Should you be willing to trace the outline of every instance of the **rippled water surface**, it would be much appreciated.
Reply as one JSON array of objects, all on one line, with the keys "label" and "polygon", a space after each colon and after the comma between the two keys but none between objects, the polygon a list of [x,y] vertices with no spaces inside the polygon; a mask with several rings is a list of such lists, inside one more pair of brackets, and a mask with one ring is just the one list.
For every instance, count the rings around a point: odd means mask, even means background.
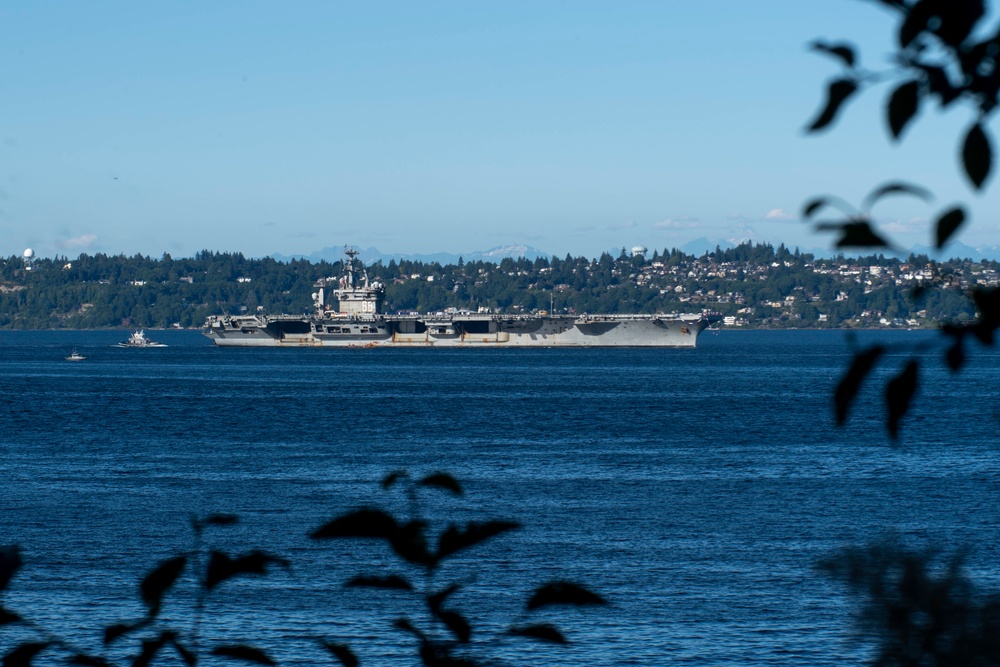
[{"label": "rippled water surface", "polygon": [[[343,591],[342,581],[361,572],[387,573],[391,559],[379,545],[311,543],[305,535],[325,520],[357,505],[398,502],[377,485],[384,474],[402,467],[421,474],[446,469],[464,482],[468,494],[459,501],[431,492],[426,507],[434,517],[517,519],[525,528],[470,552],[441,575],[477,571],[453,603],[476,620],[502,628],[533,585],[556,577],[584,582],[614,602],[611,608],[550,615],[574,641],[568,650],[508,641],[492,653],[521,662],[600,665],[637,664],[839,665],[865,659],[865,646],[852,639],[849,600],[813,566],[837,548],[893,533],[917,545],[940,543],[971,548],[970,567],[986,581],[998,582],[1000,471],[1000,355],[980,352],[959,378],[930,362],[900,446],[887,444],[876,385],[866,389],[847,428],[832,428],[831,390],[850,357],[842,332],[728,332],[703,334],[698,350],[219,350],[195,332],[155,332],[168,349],[134,350],[113,348],[124,332],[0,332],[0,544],[21,544],[27,561],[5,602],[88,647],[100,646],[100,626],[141,616],[135,582],[158,561],[191,546],[190,515],[233,511],[242,523],[211,532],[210,543],[235,553],[261,548],[290,558],[293,570],[225,584],[209,599],[204,629],[208,643],[250,639],[287,664],[330,664],[312,638],[322,636],[350,643],[368,664],[413,664],[402,652],[408,638],[388,629],[391,618],[424,613],[397,593]],[[184,580],[164,611],[184,628],[189,619],[191,581]],[[906,345],[937,340],[929,331],[862,335]],[[63,360],[74,347],[88,359],[75,364]]]}]

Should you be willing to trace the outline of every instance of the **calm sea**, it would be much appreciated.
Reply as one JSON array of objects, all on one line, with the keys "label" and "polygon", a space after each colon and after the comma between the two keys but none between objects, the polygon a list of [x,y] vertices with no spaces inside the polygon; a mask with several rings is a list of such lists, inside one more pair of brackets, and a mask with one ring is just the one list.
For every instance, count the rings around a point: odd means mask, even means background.
[{"label": "calm sea", "polygon": [[[525,528],[475,549],[440,573],[441,583],[458,576],[467,586],[452,602],[478,623],[501,629],[533,586],[553,578],[583,582],[608,598],[613,606],[543,615],[563,628],[574,644],[567,648],[504,641],[488,653],[522,663],[592,665],[841,665],[869,655],[850,627],[851,602],[843,589],[815,569],[816,562],[839,548],[894,535],[910,544],[968,548],[973,576],[1000,588],[1000,401],[1000,354],[979,352],[967,372],[954,377],[932,358],[901,442],[893,447],[884,435],[880,393],[874,384],[865,391],[847,428],[832,426],[831,390],[850,357],[842,332],[792,331],[703,333],[698,350],[218,350],[196,332],[152,332],[170,347],[145,351],[114,348],[126,332],[0,332],[0,544],[21,544],[26,562],[4,604],[96,651],[104,625],[141,617],[136,581],[159,561],[192,546],[189,516],[228,511],[241,517],[239,525],[211,530],[207,542],[236,554],[259,548],[291,559],[293,569],[225,583],[208,599],[204,646],[246,639],[286,664],[333,664],[316,646],[316,636],[349,643],[367,664],[412,664],[409,639],[388,627],[404,613],[420,623],[425,613],[402,594],[341,588],[351,575],[403,572],[377,543],[311,543],[305,535],[324,521],[360,504],[401,508],[400,499],[377,485],[384,474],[403,467],[417,474],[449,470],[466,485],[463,499],[429,491],[424,502],[431,517],[516,519]],[[870,333],[861,336],[902,346],[885,367],[898,368],[905,347],[938,340],[932,332]],[[190,621],[192,581],[182,580],[163,613],[184,629]],[[63,359],[75,348],[88,359],[76,364]]]}]

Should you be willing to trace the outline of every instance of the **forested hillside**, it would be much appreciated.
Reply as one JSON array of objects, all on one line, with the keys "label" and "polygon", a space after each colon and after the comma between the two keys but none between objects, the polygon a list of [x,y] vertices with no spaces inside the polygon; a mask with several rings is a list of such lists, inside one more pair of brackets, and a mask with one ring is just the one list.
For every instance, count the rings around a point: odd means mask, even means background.
[{"label": "forested hillside", "polygon": [[[654,251],[650,257],[603,254],[600,258],[505,259],[498,264],[479,261],[452,265],[404,261],[370,266],[369,275],[387,285],[386,312],[485,308],[506,314],[553,309],[557,312],[582,313],[721,312],[730,326],[781,327],[919,326],[972,318],[976,310],[966,294],[977,285],[998,285],[998,263],[963,261],[935,262],[921,255],[903,261],[878,255],[861,258],[819,259],[778,246],[746,244],[696,257],[674,250]],[[90,255],[36,260],[29,270],[20,257],[7,258],[0,267],[0,328],[199,327],[208,315],[228,313],[300,314],[311,311],[315,280],[340,275],[340,263],[249,259],[239,254],[203,251],[192,258]]]}]

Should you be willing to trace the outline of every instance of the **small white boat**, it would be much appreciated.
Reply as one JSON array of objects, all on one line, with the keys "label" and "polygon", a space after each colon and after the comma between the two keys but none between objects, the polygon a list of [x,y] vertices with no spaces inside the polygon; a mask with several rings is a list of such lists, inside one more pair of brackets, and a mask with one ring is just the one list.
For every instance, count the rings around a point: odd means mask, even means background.
[{"label": "small white boat", "polygon": [[67,361],[82,361],[86,359],[86,357],[80,354],[74,349],[70,355],[65,358]]},{"label": "small white boat", "polygon": [[129,348],[157,348],[168,347],[165,344],[153,341],[145,337],[143,330],[138,330],[131,334],[132,335],[128,339],[117,344],[118,347]]}]

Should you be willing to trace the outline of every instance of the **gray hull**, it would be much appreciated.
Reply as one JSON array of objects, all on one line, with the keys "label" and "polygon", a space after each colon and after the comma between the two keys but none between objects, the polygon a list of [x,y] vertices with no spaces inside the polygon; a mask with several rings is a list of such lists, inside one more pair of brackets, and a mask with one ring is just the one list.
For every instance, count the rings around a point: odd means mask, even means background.
[{"label": "gray hull", "polygon": [[710,316],[698,315],[621,315],[570,317],[475,315],[444,317],[377,316],[370,318],[325,318],[237,316],[209,318],[202,332],[220,346],[245,347],[608,347],[653,347],[694,348],[699,334],[714,320]]}]

